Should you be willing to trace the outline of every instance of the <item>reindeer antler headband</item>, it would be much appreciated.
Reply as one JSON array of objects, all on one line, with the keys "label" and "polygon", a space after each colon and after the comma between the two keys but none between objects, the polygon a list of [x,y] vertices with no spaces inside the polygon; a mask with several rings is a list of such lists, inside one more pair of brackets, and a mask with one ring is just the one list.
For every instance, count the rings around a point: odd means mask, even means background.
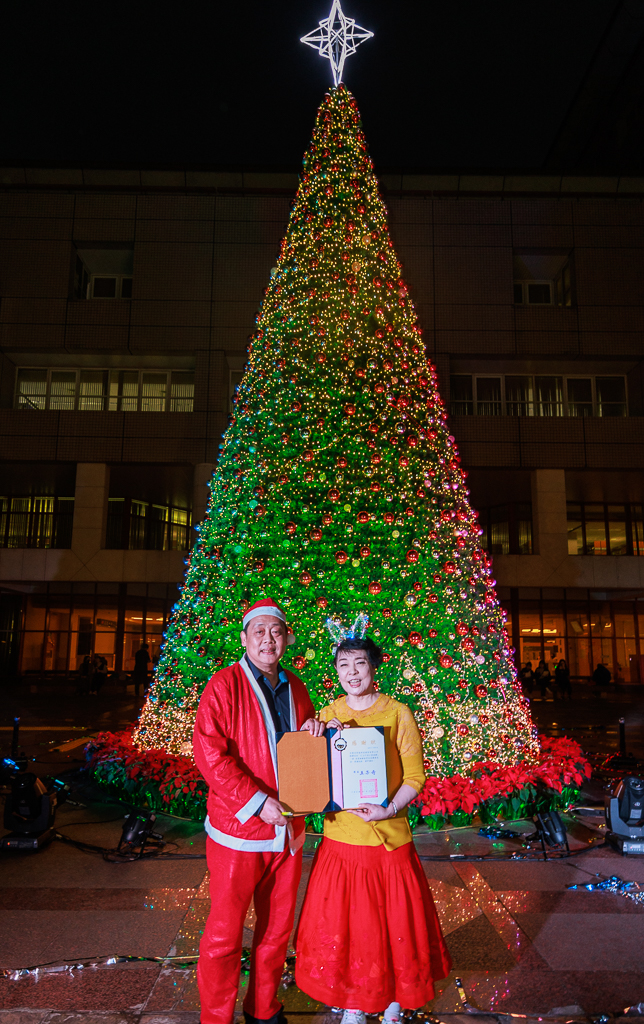
[{"label": "reindeer antler headband", "polygon": [[333,645],[333,655],[335,655],[339,646],[344,640],[351,639],[363,639],[366,634],[369,622],[369,618],[366,613],[360,611],[352,627],[346,627],[340,619],[327,618],[325,625],[330,635]]}]

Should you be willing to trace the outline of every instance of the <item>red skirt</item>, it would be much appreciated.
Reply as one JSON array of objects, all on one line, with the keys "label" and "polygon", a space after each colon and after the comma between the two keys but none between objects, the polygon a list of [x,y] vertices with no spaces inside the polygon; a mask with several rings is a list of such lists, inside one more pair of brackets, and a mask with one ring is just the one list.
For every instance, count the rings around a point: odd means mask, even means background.
[{"label": "red skirt", "polygon": [[404,1008],[417,1009],[434,998],[434,981],[446,977],[451,969],[451,959],[445,944],[429,886],[412,842],[390,852],[383,847],[356,846],[324,839],[316,853],[297,931],[295,980],[299,988],[313,998],[329,1005],[375,1013],[382,1012],[395,1000]]}]

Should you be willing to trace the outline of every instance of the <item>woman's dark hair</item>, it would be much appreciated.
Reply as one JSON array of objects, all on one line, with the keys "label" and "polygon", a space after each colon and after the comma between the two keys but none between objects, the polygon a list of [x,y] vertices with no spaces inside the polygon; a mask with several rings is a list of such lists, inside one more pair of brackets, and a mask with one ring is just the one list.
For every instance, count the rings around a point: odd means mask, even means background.
[{"label": "woman's dark hair", "polygon": [[344,639],[338,646],[334,656],[334,665],[337,665],[337,659],[341,653],[355,651],[364,651],[367,655],[369,662],[373,668],[378,668],[383,662],[383,650],[378,646],[368,636],[362,639]]}]

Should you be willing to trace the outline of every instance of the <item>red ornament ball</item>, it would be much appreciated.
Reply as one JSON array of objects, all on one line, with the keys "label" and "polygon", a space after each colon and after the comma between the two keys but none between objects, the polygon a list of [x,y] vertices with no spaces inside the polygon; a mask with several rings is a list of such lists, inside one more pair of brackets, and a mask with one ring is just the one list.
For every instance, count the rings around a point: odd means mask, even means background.
[{"label": "red ornament ball", "polygon": [[300,670],[304,668],[306,664],[306,660],[303,656],[298,656],[293,659],[293,667],[298,670]]},{"label": "red ornament ball", "polygon": [[288,535],[292,535],[296,532],[297,528],[296,523],[290,521],[285,524],[285,531]]},{"label": "red ornament ball", "polygon": [[462,640],[461,647],[463,651],[468,653],[473,651],[475,646],[473,638],[467,637]]},{"label": "red ornament ball", "polygon": [[390,512],[386,512],[385,514],[384,512],[383,518],[384,522],[388,524],[392,524],[393,523],[395,518],[394,514]]},{"label": "red ornament ball", "polygon": [[355,415],[356,409],[355,405],[351,403],[347,403],[344,407],[344,411],[345,415],[350,416]]},{"label": "red ornament ball", "polygon": [[444,571],[450,574],[456,572],[456,566],[454,562],[446,561],[443,566]]},{"label": "red ornament ball", "polygon": [[439,661],[440,665],[444,668],[449,668],[453,665],[453,660],[451,656],[446,654],[440,655]]},{"label": "red ornament ball", "polygon": [[469,727],[463,724],[457,725],[457,734],[460,736],[467,736],[469,733]]},{"label": "red ornament ball", "polygon": [[456,628],[456,632],[461,636],[465,636],[469,631],[469,627],[462,621],[457,624]]},{"label": "red ornament ball", "polygon": [[357,516],[357,522],[363,524],[369,522],[369,513],[365,511],[360,511]]},{"label": "red ornament ball", "polygon": [[322,522],[324,526],[330,525],[333,521],[333,516],[329,513],[324,513],[322,516]]},{"label": "red ornament ball", "polygon": [[367,557],[371,555],[371,550],[369,546],[365,545],[360,548],[360,553],[361,557]]},{"label": "red ornament ball", "polygon": [[[378,581],[371,581],[368,586],[368,590],[371,595],[376,595],[380,593],[382,589],[382,584]],[[385,614],[385,617],[389,617],[384,612],[382,613]]]},{"label": "red ornament ball", "polygon": [[300,575],[299,579],[301,584],[308,587],[312,583],[312,578],[311,574],[307,571],[303,571]]},{"label": "red ornament ball", "polygon": [[344,550],[340,550],[335,553],[335,559],[338,565],[342,565],[346,563],[348,559],[348,555]]},{"label": "red ornament ball", "polygon": [[317,607],[321,609],[325,609],[328,605],[328,600],[325,596],[321,596],[317,598],[316,603]]},{"label": "red ornament ball", "polygon": [[414,564],[419,561],[419,554],[417,550],[413,549],[409,549],[406,554],[406,559],[408,563]]},{"label": "red ornament ball", "polygon": [[392,616],[392,610],[389,608],[385,608],[382,612],[384,618],[391,618]]},{"label": "red ornament ball", "polygon": [[487,696],[487,687],[483,684],[478,684],[475,689],[476,696],[482,699]]},{"label": "red ornament ball", "polygon": [[346,457],[342,456],[340,456],[336,461],[336,465],[341,468],[346,468],[348,464]]},{"label": "red ornament ball", "polygon": [[254,565],[254,569],[259,572],[263,571],[265,567],[265,562],[262,560],[257,560]]},{"label": "red ornament ball", "polygon": [[458,699],[457,694],[453,693],[449,693],[446,698],[449,704],[454,704],[457,700]]},{"label": "red ornament ball", "polygon": [[437,637],[438,635],[438,631],[434,628],[433,628],[429,630],[429,637],[433,639]]},{"label": "red ornament ball", "polygon": [[432,593],[428,594],[427,599],[430,603],[437,603],[438,601],[438,597],[435,593]]},{"label": "red ornament ball", "polygon": [[313,452],[309,450],[305,450],[303,453],[303,460],[309,462],[313,460],[314,456]]},{"label": "red ornament ball", "polygon": [[337,502],[340,498],[340,492],[335,488],[331,488],[328,493],[328,498],[333,502]]},{"label": "red ornament ball", "polygon": [[310,532],[310,537],[313,541],[317,541],[321,540],[322,536],[322,530],[318,528],[313,528]]},{"label": "red ornament ball", "polygon": [[324,677],[322,682],[325,689],[329,690],[333,689],[334,684],[332,679],[329,677]]},{"label": "red ornament ball", "polygon": [[412,646],[416,646],[422,642],[422,637],[420,633],[416,632],[411,632],[408,638],[409,642]]}]

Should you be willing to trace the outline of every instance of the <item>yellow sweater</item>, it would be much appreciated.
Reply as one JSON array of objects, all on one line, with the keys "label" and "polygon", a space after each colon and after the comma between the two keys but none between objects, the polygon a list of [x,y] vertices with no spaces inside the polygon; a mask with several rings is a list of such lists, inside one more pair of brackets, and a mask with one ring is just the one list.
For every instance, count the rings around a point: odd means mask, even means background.
[{"label": "yellow sweater", "polygon": [[[404,782],[420,793],[425,779],[421,738],[412,713],[407,706],[384,694],[380,694],[374,704],[366,710],[360,711],[350,708],[344,695],[321,710],[318,717],[326,723],[334,718],[353,727],[365,727],[382,726],[389,730],[386,750],[388,781],[388,796],[390,801]],[[377,846],[382,844],[390,851],[409,843],[412,839],[406,807],[394,818],[369,823],[348,811],[330,812],[325,815],[324,835],[330,839],[352,845]]]}]

